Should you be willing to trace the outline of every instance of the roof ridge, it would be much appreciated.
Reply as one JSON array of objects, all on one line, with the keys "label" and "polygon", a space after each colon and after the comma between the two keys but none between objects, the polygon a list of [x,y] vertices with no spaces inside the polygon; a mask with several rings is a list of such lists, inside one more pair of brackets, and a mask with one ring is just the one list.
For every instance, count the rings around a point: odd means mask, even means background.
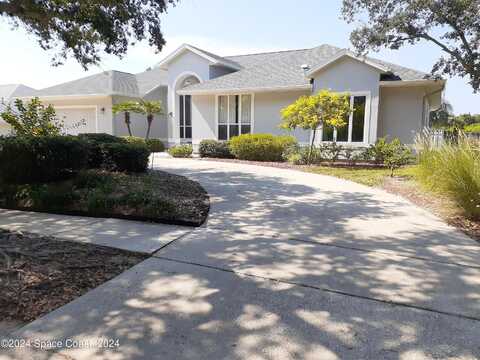
[{"label": "roof ridge", "polygon": [[[311,50],[317,47],[313,47],[313,48],[291,49],[289,50],[269,51],[257,53],[241,54],[237,55],[233,55],[223,56],[226,58],[236,57],[249,56],[256,55],[273,54],[278,53],[293,52]],[[322,46],[327,44],[323,44],[319,46]]]}]

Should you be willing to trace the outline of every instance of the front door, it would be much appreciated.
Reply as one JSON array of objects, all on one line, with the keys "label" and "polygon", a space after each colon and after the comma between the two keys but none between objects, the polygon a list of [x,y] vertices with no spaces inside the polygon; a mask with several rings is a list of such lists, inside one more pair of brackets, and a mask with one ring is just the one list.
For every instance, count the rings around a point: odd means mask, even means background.
[{"label": "front door", "polygon": [[180,115],[180,119],[179,123],[180,129],[180,139],[191,140],[192,136],[192,132],[191,109],[191,95],[179,95]]}]

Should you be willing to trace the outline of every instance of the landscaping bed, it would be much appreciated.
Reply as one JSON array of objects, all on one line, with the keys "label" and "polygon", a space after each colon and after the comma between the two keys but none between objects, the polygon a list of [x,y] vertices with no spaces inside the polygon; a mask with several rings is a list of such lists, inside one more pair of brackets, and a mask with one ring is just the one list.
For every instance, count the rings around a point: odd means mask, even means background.
[{"label": "landscaping bed", "polygon": [[4,208],[72,215],[117,218],[193,226],[200,226],[206,219],[209,209],[209,198],[206,192],[200,184],[181,176],[159,171],[149,171],[145,173],[122,173],[95,169],[82,171],[73,177],[60,181],[30,184],[0,184],[0,207]]},{"label": "landscaping bed", "polygon": [[91,244],[59,240],[55,238],[23,233],[0,230],[0,284],[1,288],[0,297],[0,323],[23,323],[31,321],[46,314],[84,294],[147,258],[148,255]]}]

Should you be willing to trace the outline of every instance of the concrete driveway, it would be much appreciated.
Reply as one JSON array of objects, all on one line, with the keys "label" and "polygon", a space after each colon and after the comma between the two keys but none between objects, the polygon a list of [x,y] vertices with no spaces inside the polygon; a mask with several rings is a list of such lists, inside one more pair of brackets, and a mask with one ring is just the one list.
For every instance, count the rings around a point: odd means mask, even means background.
[{"label": "concrete driveway", "polygon": [[[30,357],[42,359],[69,356],[75,359],[400,359],[448,358],[480,359],[480,248],[476,242],[450,227],[433,215],[394,195],[335,178],[273,168],[195,160],[161,159],[156,162],[157,168],[198,179],[211,194],[212,207],[208,223],[176,240],[155,253],[153,257],[71,303],[30,324],[14,335],[30,339],[75,339],[90,345],[68,349],[64,345],[52,352],[37,351],[27,348],[6,354],[5,359]],[[119,340],[119,346],[94,346],[99,338]]]}]

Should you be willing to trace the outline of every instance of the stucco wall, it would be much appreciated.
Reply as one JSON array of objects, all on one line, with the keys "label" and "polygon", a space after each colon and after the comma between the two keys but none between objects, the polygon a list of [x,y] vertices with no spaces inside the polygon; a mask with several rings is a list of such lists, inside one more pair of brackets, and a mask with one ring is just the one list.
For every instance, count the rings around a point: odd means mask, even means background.
[{"label": "stucco wall", "polygon": [[[178,103],[175,92],[179,81],[190,75],[195,74],[201,82],[208,80],[210,76],[210,65],[209,61],[198,55],[187,50],[168,64],[168,107],[172,113],[172,117],[168,120],[168,138],[172,141],[179,139],[179,120],[177,115],[179,112],[178,107]],[[192,122],[196,121],[192,113]]]},{"label": "stucco wall", "polygon": [[[150,138],[157,138],[166,141],[168,138],[168,121],[167,88],[165,85],[164,87],[160,87],[146,95],[143,99],[148,100],[161,101],[165,107],[163,115],[156,115],[153,121],[150,134]],[[130,117],[132,133],[135,136],[144,137],[147,130],[147,125],[146,116],[132,113]],[[121,136],[128,136],[128,131],[124,119],[124,113],[120,113],[115,115],[114,116],[114,135]],[[127,97],[116,96],[112,99],[114,104],[136,99],[127,98]]]},{"label": "stucco wall", "polygon": [[379,118],[378,137],[389,136],[390,138],[397,137],[404,143],[409,144],[413,144],[415,135],[422,127],[423,99],[425,91],[422,87],[406,87],[404,88],[382,88],[380,94],[380,107]]},{"label": "stucco wall", "polygon": [[[111,97],[104,96],[106,97],[87,97],[80,99],[71,99],[56,100],[45,98],[40,100],[45,104],[50,104],[55,107],[89,107],[96,107],[97,125],[97,132],[104,133],[113,134],[113,130],[112,111],[111,112],[112,102]],[[62,112],[66,110],[62,108]]]},{"label": "stucco wall", "polygon": [[299,142],[308,142],[310,138],[310,132],[302,130],[297,130],[291,133],[285,131],[279,128],[279,124],[281,123],[281,117],[280,113],[281,109],[289,105],[303,95],[308,95],[309,91],[297,91],[293,92],[280,92],[256,93],[254,97],[254,124],[253,133],[270,133],[278,135],[289,134],[296,136]]},{"label": "stucco wall", "polygon": [[372,143],[376,141],[377,133],[377,126],[379,102],[379,87],[380,75],[379,71],[370,66],[350,58],[345,58],[318,72],[314,78],[314,92],[324,89],[341,92],[361,93],[368,92],[366,108],[367,116],[367,122],[369,125],[368,142]]},{"label": "stucco wall", "polygon": [[199,96],[192,96],[192,143],[197,144],[204,139],[216,139],[217,137],[215,106],[215,95],[201,95]]}]

